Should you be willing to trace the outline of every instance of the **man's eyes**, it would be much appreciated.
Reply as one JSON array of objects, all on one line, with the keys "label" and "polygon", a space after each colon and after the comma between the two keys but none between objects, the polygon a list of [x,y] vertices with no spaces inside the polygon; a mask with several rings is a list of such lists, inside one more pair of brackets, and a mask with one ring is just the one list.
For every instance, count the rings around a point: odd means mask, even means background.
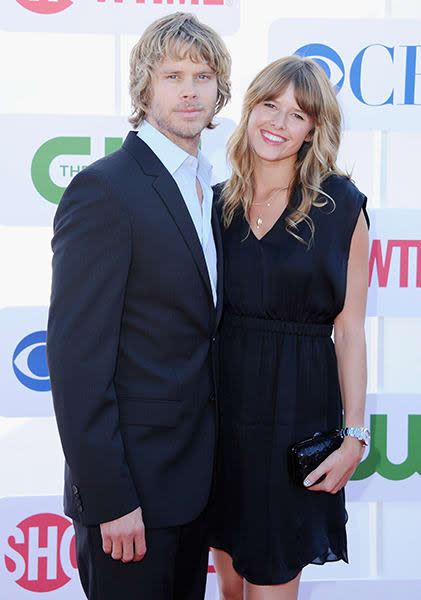
[{"label": "man's eyes", "polygon": [[[210,80],[212,77],[212,75],[208,74],[199,74],[198,76],[197,74],[197,79],[204,81],[205,80]],[[179,75],[177,74],[169,74],[165,76],[165,78],[171,80],[175,80],[179,78]]]}]

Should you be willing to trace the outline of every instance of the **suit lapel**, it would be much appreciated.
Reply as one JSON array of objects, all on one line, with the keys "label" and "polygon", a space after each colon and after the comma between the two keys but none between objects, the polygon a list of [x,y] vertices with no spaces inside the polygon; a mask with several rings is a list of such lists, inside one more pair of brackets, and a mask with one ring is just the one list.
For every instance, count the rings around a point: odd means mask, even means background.
[{"label": "suit lapel", "polygon": [[185,242],[189,248],[204,283],[207,289],[213,305],[212,294],[208,271],[203,252],[195,227],[183,198],[176,183],[170,174],[164,169],[163,173],[155,179],[153,186],[167,207]]},{"label": "suit lapel", "polygon": [[208,291],[208,294],[213,307],[212,292],[207,267],[202,248],[195,227],[180,191],[174,179],[151,149],[139,137],[134,130],[128,134],[123,146],[136,160],[144,172],[155,177],[152,185],[167,208],[179,231],[190,251],[195,262],[203,282]]},{"label": "suit lapel", "polygon": [[223,250],[221,230],[221,226],[215,204],[213,204],[212,211],[212,225],[217,255],[217,303],[216,307],[215,330],[219,325],[220,319],[221,319],[223,304]]}]

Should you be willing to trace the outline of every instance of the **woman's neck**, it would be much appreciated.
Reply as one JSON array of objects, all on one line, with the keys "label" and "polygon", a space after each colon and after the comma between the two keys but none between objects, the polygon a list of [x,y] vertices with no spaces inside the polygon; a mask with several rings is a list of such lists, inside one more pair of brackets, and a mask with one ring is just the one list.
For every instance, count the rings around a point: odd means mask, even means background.
[{"label": "woman's neck", "polygon": [[291,182],[295,174],[296,155],[279,161],[266,161],[256,157],[254,165],[254,173],[255,193],[260,196],[270,192],[277,188],[283,188]]}]

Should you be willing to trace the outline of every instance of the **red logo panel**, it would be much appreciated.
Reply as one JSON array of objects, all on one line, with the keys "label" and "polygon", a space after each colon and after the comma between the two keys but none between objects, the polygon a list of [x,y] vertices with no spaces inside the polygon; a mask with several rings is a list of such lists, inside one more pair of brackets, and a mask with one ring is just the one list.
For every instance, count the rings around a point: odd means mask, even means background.
[{"label": "red logo panel", "polygon": [[4,558],[7,570],[15,575],[16,583],[26,590],[33,592],[47,592],[55,590],[63,586],[70,581],[76,567],[75,541],[73,527],[68,519],[53,513],[43,513],[30,516],[19,523],[14,534],[8,538],[9,551]]},{"label": "red logo panel", "polygon": [[409,251],[411,248],[416,249],[416,281],[415,285],[417,288],[421,287],[421,240],[388,240],[385,252],[379,239],[373,239],[372,244],[369,261],[369,285],[371,285],[373,273],[376,266],[379,287],[387,287],[392,256],[392,251],[396,248],[396,252],[400,252],[399,287],[404,288],[408,287],[409,275]]},{"label": "red logo panel", "polygon": [[73,4],[72,0],[17,0],[18,3],[23,7],[33,12],[41,14],[54,14],[62,11],[66,9]]}]

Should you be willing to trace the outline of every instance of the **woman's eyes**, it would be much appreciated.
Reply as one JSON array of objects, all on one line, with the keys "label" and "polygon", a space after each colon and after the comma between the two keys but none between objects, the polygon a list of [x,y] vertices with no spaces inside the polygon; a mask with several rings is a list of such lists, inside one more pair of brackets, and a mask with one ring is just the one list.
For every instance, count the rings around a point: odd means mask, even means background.
[{"label": "woman's eyes", "polygon": [[[264,105],[264,106],[269,108],[272,109],[277,109],[277,108],[274,104],[269,102],[265,102]],[[301,114],[297,113],[291,113],[293,117],[294,117],[300,120],[304,120],[303,116]]]}]

